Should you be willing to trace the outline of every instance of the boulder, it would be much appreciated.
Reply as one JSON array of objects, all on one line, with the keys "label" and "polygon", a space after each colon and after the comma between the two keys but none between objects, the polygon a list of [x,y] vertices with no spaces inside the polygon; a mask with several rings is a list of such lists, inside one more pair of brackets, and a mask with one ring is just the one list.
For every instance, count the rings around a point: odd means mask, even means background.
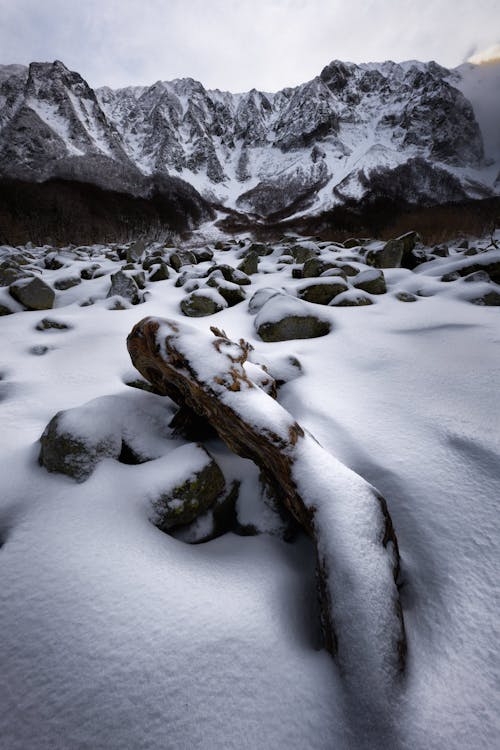
[{"label": "boulder", "polygon": [[253,251],[246,254],[244,258],[236,269],[242,271],[245,275],[250,275],[254,274],[258,272],[258,267],[259,255],[254,251]]},{"label": "boulder", "polygon": [[253,294],[249,302],[248,306],[248,310],[250,314],[255,314],[260,311],[260,310],[267,301],[276,295],[283,294],[281,291],[271,287],[266,287],[258,290]]},{"label": "boulder", "polygon": [[161,262],[153,265],[150,270],[149,279],[150,282],[155,282],[169,279],[169,272],[167,264],[163,262]]},{"label": "boulder", "polygon": [[492,290],[477,298],[470,300],[473,304],[483,306],[500,306],[500,291]]},{"label": "boulder", "polygon": [[297,294],[299,298],[309,302],[324,305],[328,305],[335,297],[348,289],[347,283],[341,278],[337,277],[328,277],[300,286],[297,290]]},{"label": "boulder", "polygon": [[372,300],[367,296],[354,289],[351,289],[335,297],[329,305],[337,307],[365,306],[373,304]]},{"label": "boulder", "polygon": [[381,270],[369,269],[358,274],[352,281],[354,287],[370,294],[383,294],[387,292],[387,289],[384,275]]},{"label": "boulder", "polygon": [[10,308],[3,304],[0,304],[0,316],[4,316],[9,315],[14,313],[14,311],[10,309]]},{"label": "boulder", "polygon": [[38,277],[19,279],[19,280],[10,285],[9,290],[11,296],[30,310],[37,310],[52,309],[56,295],[51,287]]},{"label": "boulder", "polygon": [[75,286],[81,284],[81,277],[65,277],[55,281],[54,284],[55,289],[60,290],[66,290]]},{"label": "boulder", "polygon": [[32,277],[32,275],[11,262],[9,261],[5,261],[0,264],[0,287],[10,286],[10,285],[19,280],[25,278]]},{"label": "boulder", "polygon": [[419,235],[413,231],[405,234],[397,238],[389,240],[382,248],[374,249],[369,250],[366,256],[366,262],[370,265],[379,268],[405,267],[411,270],[418,265],[419,261],[412,252],[420,240]]},{"label": "boulder", "polygon": [[39,463],[49,471],[65,474],[79,482],[85,481],[90,475],[99,461],[106,457],[117,458],[121,450],[121,436],[107,420],[97,418],[93,423],[91,429],[87,429],[89,412],[85,414],[83,407],[59,412],[51,419],[40,439],[41,447],[39,457]]},{"label": "boulder", "polygon": [[212,271],[220,271],[222,274],[225,280],[234,283],[241,285],[251,285],[251,280],[247,274],[242,271],[225,264],[219,264],[213,267]]},{"label": "boulder", "polygon": [[212,250],[206,247],[201,248],[193,248],[191,252],[192,252],[196,259],[197,263],[207,262],[213,260],[214,254]]},{"label": "boulder", "polygon": [[266,256],[272,254],[274,250],[273,246],[262,243],[253,243],[248,247],[248,252],[255,252],[259,256]]},{"label": "boulder", "polygon": [[305,278],[319,277],[325,271],[336,267],[335,261],[330,261],[320,257],[313,257],[305,262],[302,271],[302,277]]},{"label": "boulder", "polygon": [[126,260],[130,263],[134,263],[140,261],[144,254],[146,247],[146,242],[142,239],[140,239],[135,242],[127,249],[126,254]]},{"label": "boulder", "polygon": [[170,265],[174,270],[178,271],[182,266],[189,265],[194,265],[198,262],[196,257],[193,252],[189,251],[177,251],[170,254],[168,261]]},{"label": "boulder", "polygon": [[229,282],[222,278],[217,278],[216,276],[212,276],[207,280],[207,285],[216,289],[219,293],[226,301],[229,307],[231,307],[241,302],[246,298],[246,294],[240,285]]},{"label": "boulder", "polygon": [[271,297],[262,307],[255,320],[255,328],[260,338],[266,342],[272,342],[311,338],[324,336],[330,332],[331,328],[330,322],[311,313],[307,305],[300,300],[285,294],[278,294]]},{"label": "boulder", "polygon": [[165,488],[156,492],[156,496],[152,500],[152,513],[150,519],[158,528],[164,531],[191,523],[198,516],[212,506],[223,493],[225,489],[225,481],[221,470],[216,462],[201,445],[188,444],[177,449],[168,456],[168,463],[175,465],[174,475],[175,479],[173,485],[171,478]]},{"label": "boulder", "polygon": [[189,317],[202,317],[214,314],[228,306],[228,303],[216,289],[204,288],[206,289],[193,291],[189,296],[183,299],[180,304],[181,310],[183,314]]},{"label": "boulder", "polygon": [[115,296],[119,296],[130,301],[134,305],[139,303],[141,299],[138,286],[135,280],[122,271],[121,270],[111,275],[111,285],[107,295],[107,298]]}]

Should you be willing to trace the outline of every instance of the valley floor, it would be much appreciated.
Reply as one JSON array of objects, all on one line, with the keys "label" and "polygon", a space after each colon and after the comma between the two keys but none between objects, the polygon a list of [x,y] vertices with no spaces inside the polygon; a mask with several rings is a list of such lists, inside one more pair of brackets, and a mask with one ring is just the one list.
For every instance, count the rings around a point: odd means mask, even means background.
[{"label": "valley floor", "polygon": [[[125,385],[135,378],[125,340],[136,321],[148,315],[178,317],[185,290],[174,285],[178,273],[148,286],[144,303],[110,310],[109,275],[98,276],[58,295],[54,311],[18,311],[0,318],[0,442],[0,728],[4,750],[296,749],[493,750],[500,740],[498,701],[499,678],[500,468],[500,307],[470,304],[470,284],[462,280],[441,282],[454,257],[433,259],[411,271],[399,268],[384,270],[388,291],[368,306],[320,308],[333,327],[326,337],[269,343],[259,340],[246,302],[188,322],[203,330],[214,324],[234,339],[245,338],[265,357],[297,356],[303,372],[280,388],[279,402],[333,454],[379,489],[386,498],[398,537],[402,561],[401,593],[408,638],[408,664],[400,695],[388,709],[393,722],[389,732],[377,724],[377,717],[362,715],[330,656],[321,647],[315,596],[313,553],[306,538],[287,544],[275,532],[243,537],[233,533],[193,546],[161,532],[149,520],[146,497],[148,464],[128,465],[106,458],[83,484],[38,466],[39,436],[54,414],[104,395],[116,395],[125,410],[147,402],[173,413],[160,397]],[[227,474],[243,472],[247,478],[239,512],[244,520],[264,527],[265,506],[257,504],[257,473],[214,440],[209,447]],[[294,294],[298,285],[279,249],[260,260],[247,294],[270,286]],[[66,254],[66,268],[41,272],[48,281],[80,272],[86,262]],[[104,256],[105,248],[92,248],[89,258],[109,274],[121,264]],[[236,266],[241,247],[215,251],[216,261]],[[66,330],[36,330],[37,323],[48,316],[68,324]],[[403,291],[417,295],[415,303],[402,303],[394,294]],[[167,453],[183,441],[167,436]],[[91,295],[93,305],[79,306]]]}]

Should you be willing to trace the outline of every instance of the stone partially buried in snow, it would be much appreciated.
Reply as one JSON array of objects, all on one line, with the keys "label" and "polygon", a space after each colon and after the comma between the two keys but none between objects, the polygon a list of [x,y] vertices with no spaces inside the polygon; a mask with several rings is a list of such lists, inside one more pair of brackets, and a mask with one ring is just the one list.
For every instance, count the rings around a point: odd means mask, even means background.
[{"label": "stone partially buried in snow", "polygon": [[118,296],[122,297],[128,300],[133,304],[138,304],[141,300],[138,287],[136,281],[122,271],[119,271],[111,276],[111,285],[107,295],[107,298]]},{"label": "stone partially buried in snow", "polygon": [[203,290],[195,291],[181,301],[180,305],[182,313],[189,317],[202,317],[214,314],[228,306],[228,303],[216,289],[204,288]]},{"label": "stone partially buried in snow", "polygon": [[38,277],[33,278],[21,279],[11,285],[9,289],[11,296],[30,310],[39,310],[50,309],[54,306],[55,294],[52,288]]},{"label": "stone partially buried in snow", "polygon": [[382,271],[377,269],[369,269],[360,273],[356,277],[352,279],[353,286],[370,294],[383,294],[387,292],[387,289],[384,275]]},{"label": "stone partially buried in snow", "polygon": [[335,297],[348,289],[348,284],[341,278],[327,277],[322,279],[318,279],[301,286],[297,289],[297,294],[299,298],[308,302],[324,305],[328,305]]},{"label": "stone partially buried in snow", "polygon": [[411,269],[418,265],[418,259],[412,264],[412,252],[420,238],[416,232],[412,231],[405,234],[397,238],[389,240],[382,248],[370,250],[366,256],[366,262],[374,267],[379,268],[405,267]]},{"label": "stone partially buried in snow", "polygon": [[92,420],[92,412],[85,412],[83,407],[58,412],[51,420],[45,429],[40,439],[41,447],[39,457],[39,463],[51,472],[61,473],[71,477],[79,482],[85,481],[90,475],[99,461],[108,457],[115,458],[119,456],[121,448],[121,437],[110,420],[94,419],[91,429],[87,429],[89,416]]},{"label": "stone partially buried in snow", "polygon": [[164,531],[191,523],[198,516],[210,508],[225,490],[225,482],[224,477],[218,465],[206,450],[201,446],[193,443],[180,447],[168,456],[169,462],[176,468],[166,481],[167,486],[153,498],[151,521],[160,529]]},{"label": "stone partially buried in snow", "polygon": [[320,337],[329,333],[331,328],[330,322],[311,313],[307,305],[300,300],[285,294],[279,294],[270,298],[262,307],[255,319],[255,329],[262,340],[266,342],[272,342]]}]

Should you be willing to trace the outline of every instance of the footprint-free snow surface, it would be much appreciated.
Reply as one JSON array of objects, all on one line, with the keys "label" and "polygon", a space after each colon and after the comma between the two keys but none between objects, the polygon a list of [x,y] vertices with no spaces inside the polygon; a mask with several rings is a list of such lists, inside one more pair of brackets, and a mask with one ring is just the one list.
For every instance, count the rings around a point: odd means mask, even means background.
[{"label": "footprint-free snow surface", "polygon": [[[192,256],[157,243],[145,249],[112,246],[70,249],[0,248],[0,261],[15,268],[0,291],[0,353],[0,728],[4,750],[315,749],[460,750],[498,747],[500,516],[500,403],[497,395],[500,364],[499,250],[486,239],[434,249],[418,246],[415,269],[383,268],[386,290],[368,286],[381,276],[367,271],[366,260],[383,249],[378,242],[349,247],[288,238],[269,247],[210,242],[200,234],[191,241]],[[127,384],[139,379],[127,356],[126,337],[135,324],[146,315],[182,320],[204,331],[215,325],[235,341],[243,337],[254,346],[253,360],[265,363],[281,385],[277,400],[330,452],[384,494],[398,537],[402,566],[399,583],[408,643],[406,670],[390,703],[371,712],[351,691],[335,660],[322,648],[311,542],[301,535],[284,534],[283,521],[264,498],[257,469],[213,437],[203,442],[224,472],[227,486],[239,480],[235,531],[196,545],[212,522],[208,515],[174,535],[161,532],[151,521],[151,497],[165,472],[180,473],[194,451],[179,449],[187,443],[167,426],[177,408],[169,399]],[[109,420],[144,462],[103,458],[83,482],[39,466],[40,436],[55,413],[90,403],[81,427],[87,433]],[[39,277],[56,291],[53,309],[33,310],[9,284],[25,285]],[[282,338],[273,327],[284,311],[321,322],[311,338]],[[257,273],[231,271],[253,252],[257,255]],[[194,294],[195,317],[185,318],[179,303]],[[328,303],[325,280],[312,289],[318,277],[341,281]],[[308,277],[304,264],[318,258],[316,271]]]}]

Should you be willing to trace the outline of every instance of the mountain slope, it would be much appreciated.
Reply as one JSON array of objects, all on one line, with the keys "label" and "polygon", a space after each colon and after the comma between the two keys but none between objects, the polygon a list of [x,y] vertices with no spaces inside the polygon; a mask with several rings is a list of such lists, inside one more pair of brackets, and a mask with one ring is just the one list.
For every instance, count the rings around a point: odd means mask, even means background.
[{"label": "mountain slope", "polygon": [[138,195],[147,195],[151,176],[177,177],[189,183],[209,201],[262,218],[318,212],[350,201],[393,194],[395,184],[402,184],[408,202],[423,205],[490,196],[499,193],[500,147],[496,134],[497,109],[484,104],[495,99],[499,75],[483,75],[483,66],[463,66],[451,71],[431,62],[363,64],[332,62],[313,81],[272,94],[255,91],[239,94],[205,89],[201,83],[188,78],[141,87],[91,89],[81,76],[59,62],[0,67],[0,175],[38,181],[54,177],[79,180]]}]

